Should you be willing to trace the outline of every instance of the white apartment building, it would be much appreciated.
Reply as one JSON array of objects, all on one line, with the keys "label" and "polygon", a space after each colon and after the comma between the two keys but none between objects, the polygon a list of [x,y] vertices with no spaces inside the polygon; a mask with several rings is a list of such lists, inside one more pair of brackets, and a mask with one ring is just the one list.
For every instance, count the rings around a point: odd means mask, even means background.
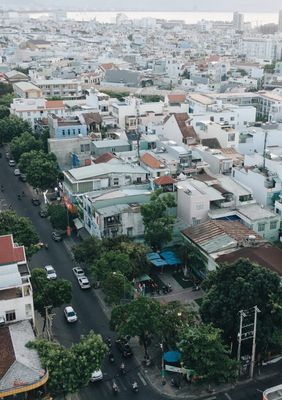
[{"label": "white apartment building", "polygon": [[37,87],[41,89],[44,97],[52,97],[67,98],[65,99],[72,98],[80,98],[83,94],[80,81],[73,79],[52,79],[48,80],[42,79],[34,79],[33,82]]},{"label": "white apartment building", "polygon": [[216,138],[219,143],[221,148],[226,148],[230,147],[237,148],[239,139],[239,131],[232,128],[227,125],[223,125],[209,121],[203,121],[201,122],[197,122],[195,128],[197,135],[201,142],[204,139],[211,139]]},{"label": "white apartment building", "polygon": [[138,237],[144,235],[144,225],[140,210],[141,205],[150,201],[151,192],[146,189],[138,189],[135,187],[126,187],[118,189],[111,189],[107,191],[99,192],[89,192],[83,196],[83,203],[84,225],[86,229],[90,234],[99,238],[108,237],[114,237],[118,235],[126,235],[130,237]]},{"label": "white apartment building", "polygon": [[199,145],[195,147],[195,148],[203,160],[207,163],[208,163],[210,169],[212,173],[217,174],[229,174],[231,171],[233,164],[233,158],[230,156],[226,155],[220,150],[214,149],[210,149],[204,146]]},{"label": "white apartment building", "polygon": [[270,60],[276,59],[276,40],[273,38],[265,38],[260,36],[256,38],[243,38],[239,45],[239,50],[240,54],[244,54],[249,59],[253,59]]},{"label": "white apartment building", "polygon": [[248,188],[252,191],[253,196],[257,203],[265,207],[273,208],[276,199],[278,199],[282,189],[282,184],[280,178],[276,175],[269,174],[267,173],[263,173],[259,168],[255,167],[248,168],[242,167],[232,168],[232,176],[235,181]]},{"label": "white apartment building", "polygon": [[[139,114],[139,123],[141,123],[141,116],[151,114],[150,122],[152,122],[152,114],[163,114],[163,110],[164,102],[142,103],[137,99],[130,96],[125,102],[113,103],[112,106],[112,112],[113,116],[117,119],[117,123],[120,128],[131,128],[136,129],[137,122],[136,118]],[[158,117],[157,120],[158,123]]]},{"label": "white apartment building", "polygon": [[34,311],[32,287],[30,281],[30,274],[25,253],[24,246],[19,246],[13,242],[13,235],[4,235],[0,237],[0,305],[0,316],[4,318],[6,322],[15,322],[25,320],[30,320],[34,323]]},{"label": "white apartment building", "polygon": [[33,99],[42,98],[42,93],[41,89],[37,86],[30,82],[18,82],[13,84],[13,89],[16,96],[25,99]]},{"label": "white apartment building", "polygon": [[36,123],[44,118],[48,118],[48,114],[54,114],[58,116],[65,116],[65,107],[63,101],[59,100],[54,101],[45,99],[41,97],[42,98],[15,98],[10,106],[10,113],[24,120],[29,122],[34,129]]}]

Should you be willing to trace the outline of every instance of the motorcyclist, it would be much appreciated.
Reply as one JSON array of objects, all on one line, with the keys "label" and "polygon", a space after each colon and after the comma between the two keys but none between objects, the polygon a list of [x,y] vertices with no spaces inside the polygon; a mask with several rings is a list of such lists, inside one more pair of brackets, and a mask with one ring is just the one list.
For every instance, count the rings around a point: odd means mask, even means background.
[{"label": "motorcyclist", "polygon": [[135,380],[132,384],[132,387],[133,391],[138,391],[138,384]]},{"label": "motorcyclist", "polygon": [[120,366],[120,372],[123,374],[125,374],[126,370],[125,372],[125,364],[122,362]]},{"label": "motorcyclist", "polygon": [[112,388],[115,393],[119,392],[118,391],[118,387],[115,381],[113,381]]}]

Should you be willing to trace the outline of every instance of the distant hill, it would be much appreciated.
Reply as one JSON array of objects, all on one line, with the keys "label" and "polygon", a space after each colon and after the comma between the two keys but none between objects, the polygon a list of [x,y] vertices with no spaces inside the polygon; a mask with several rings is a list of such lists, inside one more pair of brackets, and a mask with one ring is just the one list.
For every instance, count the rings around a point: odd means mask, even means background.
[{"label": "distant hill", "polygon": [[135,2],[131,0],[103,0],[102,2],[99,0],[70,0],[48,0],[48,2],[43,2],[39,0],[2,0],[0,3],[0,8],[9,9],[28,10],[33,8],[37,10],[40,9],[73,9],[82,10],[87,8],[92,10],[109,11],[119,11],[123,10],[132,11],[214,11],[232,11],[237,10],[243,12],[277,12],[282,8],[282,4],[281,0],[272,0],[268,2],[261,0],[218,0],[214,3],[209,0],[174,0],[170,2],[167,0],[142,0],[142,2]]}]

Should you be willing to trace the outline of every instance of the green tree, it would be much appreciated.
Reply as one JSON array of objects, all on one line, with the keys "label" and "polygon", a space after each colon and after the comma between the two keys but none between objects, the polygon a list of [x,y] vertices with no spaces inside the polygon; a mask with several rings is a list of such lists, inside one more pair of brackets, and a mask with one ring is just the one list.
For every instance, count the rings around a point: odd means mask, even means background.
[{"label": "green tree", "polygon": [[12,234],[14,241],[20,245],[24,245],[26,250],[27,255],[29,257],[37,251],[36,245],[39,241],[39,238],[31,222],[28,218],[24,217],[19,217],[15,212],[11,211],[2,211],[0,214],[0,235]]},{"label": "green tree", "polygon": [[4,118],[9,116],[10,112],[10,111],[8,107],[4,105],[0,105],[0,119]]},{"label": "green tree", "polygon": [[51,153],[46,155],[42,150],[39,151],[33,150],[29,152],[22,154],[20,158],[19,164],[20,170],[27,174],[27,180],[33,187],[37,187],[41,189],[46,189],[55,184],[56,184],[58,175],[58,167],[55,155]]},{"label": "green tree", "polygon": [[279,276],[263,267],[253,264],[249,260],[241,259],[231,265],[223,265],[217,270],[210,273],[204,281],[203,286],[205,293],[200,309],[200,313],[204,322],[212,323],[223,331],[224,337],[227,343],[237,343],[237,336],[239,329],[239,310],[249,309],[257,305],[261,312],[258,314],[257,345],[258,352],[265,352],[269,348],[282,349],[282,342],[277,342],[277,339],[282,339],[280,334],[282,327],[282,289]]},{"label": "green tree", "polygon": [[[51,313],[52,309],[60,306],[66,303],[70,303],[72,296],[72,286],[70,281],[60,278],[53,280],[48,280],[45,270],[38,268],[34,268],[31,273],[31,281],[34,293],[33,292],[34,307],[41,315],[45,319],[46,315],[45,308],[46,306],[50,306],[49,313]],[[45,329],[45,322],[44,327]]]},{"label": "green tree", "polygon": [[68,225],[68,213],[66,207],[61,205],[50,205],[48,208],[48,212],[50,216],[50,221],[53,228],[56,229],[62,230],[66,230],[66,229]]},{"label": "green tree", "polygon": [[169,242],[172,238],[173,229],[173,225],[175,218],[169,214],[168,210],[176,206],[174,197],[170,194],[162,194],[162,190],[158,190],[153,193],[151,197],[150,202],[141,206],[141,215],[142,215],[145,228],[145,239],[148,244],[155,250],[160,250],[164,244]]},{"label": "green tree", "polygon": [[175,348],[176,343],[180,340],[180,334],[184,326],[194,326],[197,321],[197,317],[194,311],[188,308],[186,305],[182,304],[178,301],[172,301],[162,305],[160,312],[160,318],[162,326],[161,332],[163,336],[162,340],[166,342],[169,347]]},{"label": "green tree", "polygon": [[11,103],[13,102],[14,95],[10,93],[6,93],[8,94],[5,94],[1,96],[0,97],[0,105],[9,108]]},{"label": "green tree", "polygon": [[37,339],[33,342],[29,342],[27,346],[37,350],[43,366],[49,373],[48,387],[52,394],[57,395],[63,395],[76,392],[88,384],[90,380],[92,372],[101,368],[101,365],[107,349],[100,335],[95,334],[92,330],[88,335],[84,336],[79,343],[73,345],[67,349],[55,342],[51,342],[44,339]]},{"label": "green tree", "polygon": [[75,260],[80,263],[82,263],[88,265],[88,266],[94,263],[97,257],[98,258],[99,257],[102,251],[102,241],[95,237],[90,237],[92,238],[87,239],[80,244],[77,245],[73,247],[73,251]]},{"label": "green tree", "polygon": [[97,260],[90,266],[91,275],[95,278],[103,281],[110,272],[119,271],[127,277],[132,277],[132,264],[127,254],[121,252],[116,250],[111,250],[106,252],[103,252]]},{"label": "green tree", "polygon": [[0,82],[0,97],[2,97],[7,94],[9,94],[13,92],[13,86],[10,84],[8,84],[4,82]]},{"label": "green tree", "polygon": [[110,324],[112,328],[121,336],[129,335],[132,336],[138,336],[142,345],[144,346],[145,356],[148,357],[148,347],[151,341],[152,335],[159,334],[161,329],[160,312],[161,306],[156,300],[146,297],[141,297],[125,305],[115,307],[112,312]]},{"label": "green tree", "polygon": [[0,143],[10,143],[13,138],[19,136],[24,132],[32,132],[32,129],[28,122],[21,119],[13,115],[8,116],[0,120]]},{"label": "green tree", "polygon": [[133,288],[131,284],[128,280],[125,275],[120,272],[109,272],[103,280],[102,284],[103,290],[106,296],[106,301],[112,305],[116,305],[120,303],[121,299],[126,299],[132,294]]},{"label": "green tree", "polygon": [[16,162],[18,162],[22,154],[30,152],[32,150],[40,150],[41,146],[41,142],[35,138],[32,134],[28,132],[23,132],[20,136],[13,138],[10,144],[10,149]]},{"label": "green tree", "polygon": [[205,382],[218,384],[223,383],[232,382],[236,380],[238,368],[237,362],[231,359],[220,335],[221,331],[211,325],[200,324],[193,326],[185,326],[181,333],[181,339],[178,345],[178,347],[182,355],[182,360],[186,368],[194,370],[197,376],[198,376]]}]

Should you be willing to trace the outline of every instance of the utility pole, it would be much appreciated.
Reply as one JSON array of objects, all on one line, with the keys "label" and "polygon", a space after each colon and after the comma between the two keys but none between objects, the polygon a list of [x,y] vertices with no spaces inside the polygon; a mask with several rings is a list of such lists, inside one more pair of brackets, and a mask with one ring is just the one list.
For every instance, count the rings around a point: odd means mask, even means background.
[{"label": "utility pole", "polygon": [[[256,342],[257,320],[257,315],[260,311],[257,306],[251,308],[246,310],[239,310],[240,318],[240,324],[238,336],[238,341],[237,360],[239,363],[239,376],[241,371],[241,363],[243,356],[241,359],[241,353],[242,341],[252,339],[252,350],[250,366],[250,378],[253,378],[255,360]],[[244,356],[246,365],[249,357]],[[244,319],[247,321],[244,323]]]},{"label": "utility pole", "polygon": [[265,130],[264,142],[263,155],[263,172],[265,171],[266,155],[266,148],[267,140],[268,132],[269,131]]},{"label": "utility pole", "polygon": [[51,341],[53,338],[53,334],[52,329],[53,317],[56,315],[53,313],[49,313],[49,309],[52,309],[52,307],[50,304],[49,306],[45,306],[45,314],[46,326],[46,330],[47,340]]},{"label": "utility pole", "polygon": [[256,305],[254,308],[254,326],[253,337],[252,350],[252,354],[250,370],[250,378],[252,379],[253,377],[255,361],[256,342],[256,338],[257,322],[257,315],[260,311]]}]

